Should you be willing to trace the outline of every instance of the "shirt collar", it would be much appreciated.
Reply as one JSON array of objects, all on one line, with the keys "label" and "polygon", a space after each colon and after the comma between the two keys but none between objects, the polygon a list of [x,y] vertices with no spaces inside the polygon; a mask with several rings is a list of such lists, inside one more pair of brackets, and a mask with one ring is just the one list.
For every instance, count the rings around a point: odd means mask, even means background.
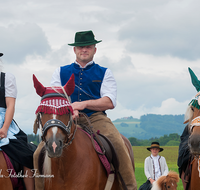
[{"label": "shirt collar", "polygon": [[155,156],[154,157],[151,153],[151,157],[154,159],[158,159],[159,157],[159,155]]},{"label": "shirt collar", "polygon": [[80,68],[85,68],[90,65],[93,64],[94,61],[93,60],[89,62],[83,67],[76,61],[74,62],[78,65],[79,65]]}]

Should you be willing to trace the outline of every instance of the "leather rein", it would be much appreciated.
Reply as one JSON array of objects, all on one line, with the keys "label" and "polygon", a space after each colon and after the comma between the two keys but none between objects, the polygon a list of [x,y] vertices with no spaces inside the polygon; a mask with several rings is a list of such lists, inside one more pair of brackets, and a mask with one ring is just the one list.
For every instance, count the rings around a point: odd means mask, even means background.
[{"label": "leather rein", "polygon": [[[73,133],[71,133],[71,129],[73,121],[72,118],[72,114],[69,110],[69,115],[70,119],[67,125],[66,125],[61,121],[57,119],[51,119],[47,121],[44,125],[43,127],[42,123],[42,119],[41,121],[42,115],[40,112],[37,116],[37,120],[39,124],[42,128],[42,135],[41,137],[44,142],[46,142],[45,136],[46,136],[48,129],[50,129],[52,127],[57,127],[63,130],[67,135],[67,139],[63,144],[65,145],[62,147],[69,146],[71,144],[75,137],[75,135],[77,128],[77,123],[76,121],[75,128],[75,129]],[[45,99],[43,98],[56,97],[63,97],[63,94],[51,93],[49,94],[45,94],[47,95],[43,96],[41,100]],[[68,99],[67,96],[66,99]]]}]

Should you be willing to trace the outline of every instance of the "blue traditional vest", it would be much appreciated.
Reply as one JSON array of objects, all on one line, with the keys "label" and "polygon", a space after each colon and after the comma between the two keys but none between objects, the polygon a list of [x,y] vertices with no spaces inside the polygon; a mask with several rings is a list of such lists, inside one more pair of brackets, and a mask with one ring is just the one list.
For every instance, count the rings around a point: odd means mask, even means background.
[{"label": "blue traditional vest", "polygon": [[[82,101],[101,98],[100,93],[100,91],[103,79],[107,68],[102,67],[97,64],[96,65],[93,61],[93,64],[89,65],[85,68],[81,68],[75,63],[70,64],[72,65],[67,65],[60,68],[60,72],[61,84],[63,87],[67,82],[73,73],[74,73],[75,79],[75,89],[73,93],[70,97],[71,97],[72,103],[78,101]],[[89,116],[97,111],[87,109],[81,110]]]}]

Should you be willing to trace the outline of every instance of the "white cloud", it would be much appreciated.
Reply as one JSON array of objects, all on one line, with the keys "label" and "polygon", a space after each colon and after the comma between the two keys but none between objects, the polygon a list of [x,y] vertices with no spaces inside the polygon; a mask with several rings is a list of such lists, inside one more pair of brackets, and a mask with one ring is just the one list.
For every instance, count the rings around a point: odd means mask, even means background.
[{"label": "white cloud", "polygon": [[185,114],[187,107],[187,106],[191,100],[187,100],[183,102],[179,102],[175,99],[174,98],[170,98],[163,101],[162,102],[160,107],[154,107],[148,108],[144,106],[146,105],[141,105],[139,108],[135,109],[128,109],[118,102],[116,108],[112,109],[114,110],[109,110],[106,112],[111,119],[112,121],[118,118],[121,118],[131,116],[139,119],[141,115],[151,114],[155,114],[166,115],[164,114],[170,115],[174,115]]},{"label": "white cloud", "polygon": [[114,0],[106,1],[78,0],[70,1],[60,0],[56,1],[48,0],[38,1],[27,0],[13,1],[9,0],[1,2],[0,13],[1,18],[0,29],[1,52],[5,54],[2,58],[3,61],[4,71],[13,73],[17,78],[18,94],[16,109],[15,118],[22,129],[31,133],[37,105],[39,104],[40,98],[35,92],[32,81],[32,74],[35,74],[39,80],[46,86],[49,86],[52,74],[57,67],[73,62],[75,58],[72,48],[66,44],[74,42],[74,35],[76,31],[87,30],[93,30],[97,40],[103,40],[97,46],[98,50],[94,60],[99,64],[111,69],[117,82],[118,89],[117,106],[114,110],[108,111],[108,115],[113,119],[126,116],[131,116],[139,118],[141,115],[150,113],[161,114],[184,114],[189,99],[196,94],[196,89],[192,86],[188,70],[189,66],[200,77],[199,41],[198,38],[200,28],[198,24],[200,19],[200,15],[198,8],[200,3],[196,0],[184,0],[180,2],[177,0],[162,1],[158,0],[126,0],[122,1]]},{"label": "white cloud", "polygon": [[25,59],[27,55],[36,54],[41,55],[45,55],[50,49],[47,39],[44,33],[40,27],[35,24],[27,23],[26,24],[20,25],[10,25],[7,27],[0,27],[0,40],[3,45],[1,49],[1,51],[7,56],[4,56],[5,61],[9,64],[10,63],[21,64]]},{"label": "white cloud", "polygon": [[176,57],[180,57],[186,59],[194,60],[199,58],[199,54],[200,42],[197,38],[200,28],[197,24],[197,19],[200,15],[197,7],[200,5],[198,1],[188,1],[186,0],[181,2],[175,1],[166,1],[166,3],[149,8],[148,6],[144,6],[145,8],[139,10],[131,16],[129,20],[120,31],[119,40],[125,40],[123,39],[129,40],[129,44],[127,45],[127,49],[132,52],[138,53],[151,54],[158,56],[162,56],[169,55]]},{"label": "white cloud", "polygon": [[185,114],[187,107],[191,100],[187,100],[183,102],[179,102],[175,99],[174,98],[170,98],[166,100],[165,100],[162,102],[160,107],[152,107],[149,111],[149,113],[158,114],[164,115],[165,114],[177,115],[181,114]]}]

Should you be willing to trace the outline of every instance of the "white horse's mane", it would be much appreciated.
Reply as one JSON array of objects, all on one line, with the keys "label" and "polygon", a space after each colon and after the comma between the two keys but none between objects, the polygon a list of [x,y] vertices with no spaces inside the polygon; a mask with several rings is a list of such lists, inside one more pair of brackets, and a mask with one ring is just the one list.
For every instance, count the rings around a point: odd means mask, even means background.
[{"label": "white horse's mane", "polygon": [[43,169],[44,175],[51,175],[51,160],[48,156],[48,152],[46,151],[45,150],[45,155]]},{"label": "white horse's mane", "polygon": [[193,117],[194,111],[192,109],[192,105],[188,105],[187,109],[186,110],[184,119],[185,121],[183,122],[188,123],[188,130],[190,126],[190,124],[191,122]]},{"label": "white horse's mane", "polygon": [[187,107],[185,115],[184,120],[189,122],[189,125],[193,117],[193,113],[194,113],[192,109],[192,105],[188,105],[188,107]]},{"label": "white horse's mane", "polygon": [[152,184],[152,186],[151,190],[161,190],[161,187],[159,187],[156,181]]}]

